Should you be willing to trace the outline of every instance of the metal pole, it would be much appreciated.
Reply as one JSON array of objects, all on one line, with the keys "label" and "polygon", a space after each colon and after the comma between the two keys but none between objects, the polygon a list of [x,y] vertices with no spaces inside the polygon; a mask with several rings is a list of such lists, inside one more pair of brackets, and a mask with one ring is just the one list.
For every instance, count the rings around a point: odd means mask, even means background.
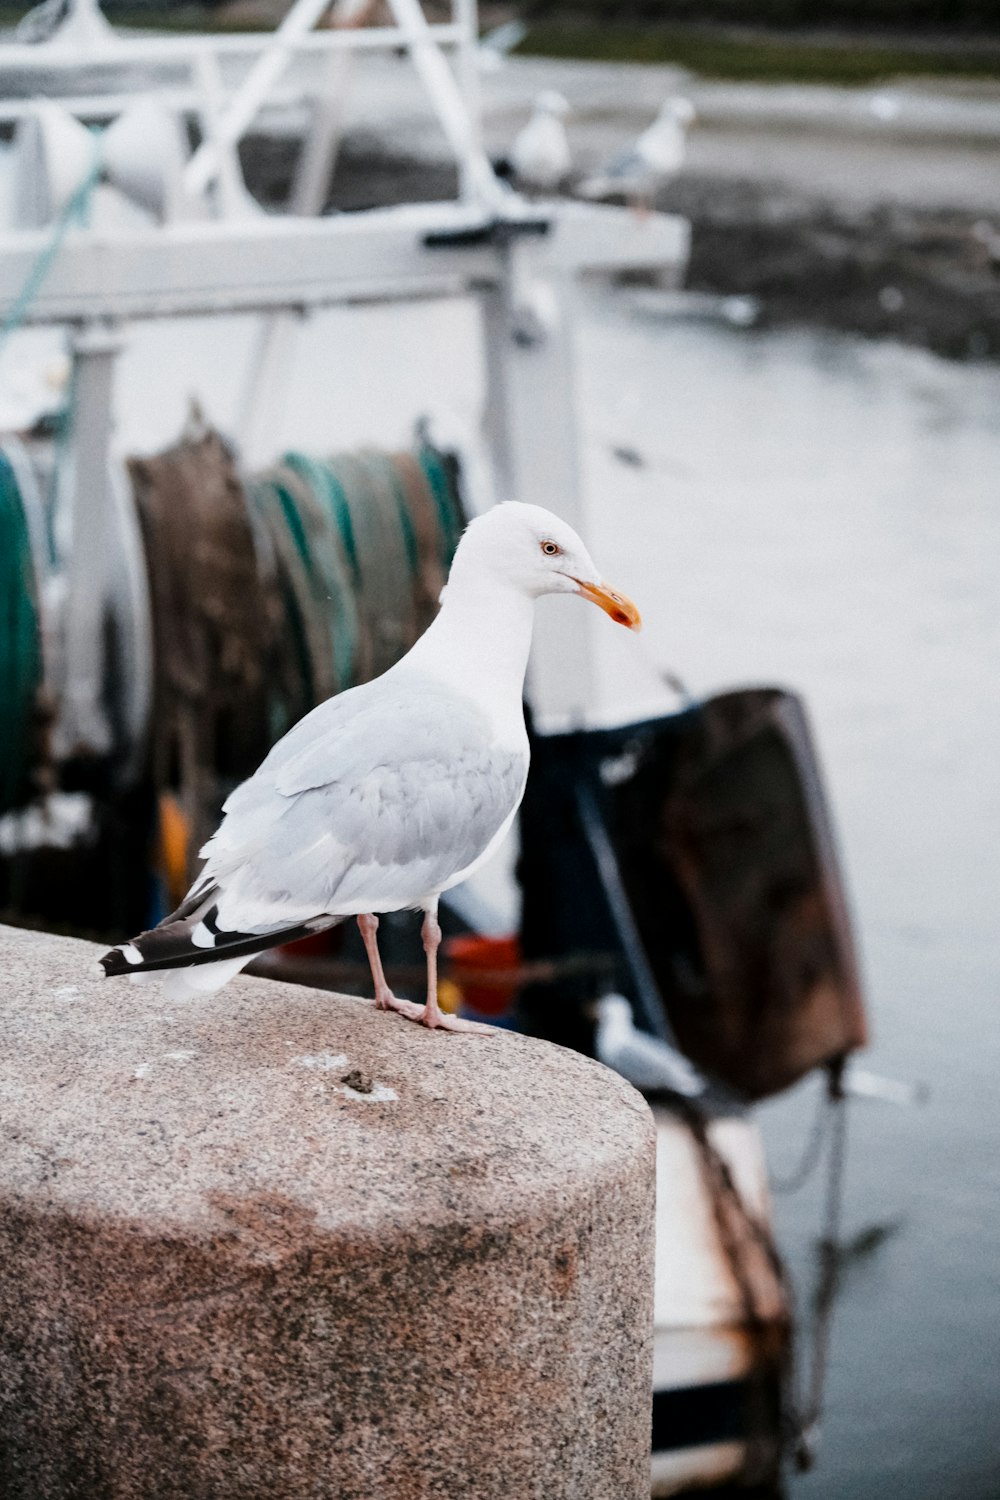
[{"label": "metal pole", "polygon": [[[118,68],[127,63],[189,62],[196,51],[207,47],[219,56],[253,57],[270,47],[274,33],[166,33],[124,36],[114,32],[112,41],[95,53],[88,52],[88,61]],[[406,44],[406,38],[397,26],[383,26],[347,33],[333,30],[306,32],[295,40],[294,51],[307,53],[346,49],[370,52],[397,51]],[[54,44],[0,43],[0,71],[9,69],[46,74],[66,61],[68,49]],[[457,47],[461,39],[457,29],[450,23],[429,27],[434,40],[443,47]]]},{"label": "metal pole", "polygon": [[582,830],[591,853],[612,921],[631,975],[638,1012],[649,1032],[674,1049],[680,1051],[665,1011],[659,989],[648,959],[622,879],[617,857],[594,792],[582,778],[576,789],[577,810]]},{"label": "metal pole", "polygon": [[331,0],[296,0],[237,90],[218,122],[216,141],[204,141],[185,169],[184,186],[193,193],[200,193],[220,169],[222,149],[238,142],[266,98],[271,88],[290,63],[298,40],[312,28],[329,7]]},{"label": "metal pole", "polygon": [[507,288],[501,283],[482,288],[478,298],[481,319],[485,396],[482,420],[482,434],[490,460],[493,500],[498,503],[516,498],[514,468],[512,454],[512,423],[508,374],[508,355],[507,344],[510,338]]},{"label": "metal pole", "polygon": [[[545,263],[545,236],[511,240],[504,252],[504,272],[498,289],[483,293],[486,382],[486,434],[492,453],[497,497],[540,504],[563,516],[586,540],[588,530],[578,462],[580,435],[577,412],[572,306],[575,292],[572,272]],[[580,727],[595,697],[596,679],[595,623],[585,611],[560,608],[549,611],[542,600],[529,672],[529,697],[543,731]],[[539,307],[545,323],[529,341],[524,334],[526,305],[533,316]]]},{"label": "metal pole", "polygon": [[118,329],[105,323],[90,323],[75,333],[73,340],[72,426],[68,473],[59,477],[68,484],[72,537],[68,568],[68,592],[65,621],[65,679],[61,696],[61,716],[55,731],[57,754],[61,760],[79,754],[105,755],[112,747],[112,731],[103,701],[105,634],[112,560],[117,552],[115,513],[108,472],[111,433],[114,363],[123,343]]},{"label": "metal pole", "polygon": [[478,140],[478,129],[472,122],[461,90],[436,41],[418,0],[387,0],[398,27],[404,32],[416,69],[462,173],[465,194],[492,212],[501,211],[510,194],[497,178]]},{"label": "metal pole", "polygon": [[[453,20],[460,33],[457,62],[459,82],[470,127],[470,138],[475,149],[482,150],[480,76],[477,56],[478,42],[478,0],[453,0]],[[460,191],[463,198],[473,196],[473,182],[465,180],[468,176],[463,167]]]},{"label": "metal pole", "polygon": [[[204,48],[194,59],[194,72],[201,91],[202,150],[208,147],[212,151],[213,172],[206,180],[206,185],[215,177],[219,206],[223,218],[234,218],[247,213],[249,196],[243,178],[235,142],[225,140],[222,124],[224,115],[224,87],[218,57]],[[201,189],[190,189],[186,169],[183,181],[184,190],[196,193]]]},{"label": "metal pole", "polygon": [[[322,212],[327,190],[339,150],[346,116],[355,53],[345,50],[329,53],[316,102],[316,110],[297,165],[289,199],[289,210],[294,214],[311,216]],[[332,28],[344,31],[360,29],[375,9],[375,0],[336,0],[332,17]]]},{"label": "metal pole", "polygon": [[[263,320],[257,332],[249,379],[245,386],[236,428],[243,459],[253,466],[270,458],[282,411],[282,403],[302,315],[284,310]],[[313,217],[322,213],[341,142],[355,55],[347,50],[329,53],[311,127],[304,141],[289,195],[289,210],[293,215]],[[374,0],[336,0],[331,23],[340,30],[354,30],[362,26],[375,8]]]}]

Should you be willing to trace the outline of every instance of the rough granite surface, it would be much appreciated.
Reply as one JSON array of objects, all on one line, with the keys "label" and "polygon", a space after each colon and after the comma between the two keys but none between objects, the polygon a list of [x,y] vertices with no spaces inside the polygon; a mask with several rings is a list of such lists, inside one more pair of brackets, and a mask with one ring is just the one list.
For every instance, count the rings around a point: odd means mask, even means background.
[{"label": "rough granite surface", "polygon": [[268,981],[241,978],[217,995],[179,1005],[150,988],[97,978],[93,945],[0,927],[0,1494],[7,1500],[492,1500],[633,1500],[649,1495],[654,1143],[651,1115],[640,1097],[616,1075],[573,1053],[515,1035],[437,1035],[351,999]]}]

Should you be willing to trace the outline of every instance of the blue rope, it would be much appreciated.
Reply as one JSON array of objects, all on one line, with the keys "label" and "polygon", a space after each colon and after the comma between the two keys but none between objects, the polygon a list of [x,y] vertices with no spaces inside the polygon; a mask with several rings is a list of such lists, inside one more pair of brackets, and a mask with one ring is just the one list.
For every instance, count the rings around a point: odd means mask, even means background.
[{"label": "blue rope", "polygon": [[38,254],[21,289],[0,324],[0,356],[11,335],[20,327],[51,269],[61,249],[69,228],[77,221],[84,225],[88,222],[91,196],[102,171],[101,129],[92,128],[94,152],[90,169],[54,221],[48,241]]}]

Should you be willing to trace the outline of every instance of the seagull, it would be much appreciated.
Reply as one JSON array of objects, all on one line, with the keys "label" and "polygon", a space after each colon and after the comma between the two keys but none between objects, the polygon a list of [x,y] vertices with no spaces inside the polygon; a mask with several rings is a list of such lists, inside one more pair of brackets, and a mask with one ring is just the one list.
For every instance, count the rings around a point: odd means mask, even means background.
[{"label": "seagull", "polygon": [[660,1039],[640,1030],[635,1026],[629,1001],[619,993],[602,996],[595,1006],[597,1022],[595,1049],[598,1060],[614,1070],[642,1091],[650,1093],[667,1091],[694,1098],[705,1091],[706,1082],[681,1053]]},{"label": "seagull", "polygon": [[475,56],[477,66],[482,73],[496,73],[502,69],[508,56],[515,51],[528,34],[528,27],[524,22],[514,19],[499,25],[480,37]]},{"label": "seagull", "polygon": [[544,91],[536,97],[531,118],[514,139],[509,155],[510,167],[518,186],[529,191],[544,193],[554,192],[569,172],[572,164],[570,149],[563,121],[570,110],[567,100],[556,91]]},{"label": "seagull", "polygon": [[[576,594],[600,606],[615,621],[637,631],[641,622],[635,604],[603,581],[578,534],[553,513],[534,505],[506,501],[472,521],[459,541],[437,617],[407,655],[377,679],[344,692],[314,708],[273,747],[259,768],[225,801],[221,825],[201,851],[205,866],[181,905],[155,928],[109,951],[100,961],[105,973],[148,982],[165,970],[165,993],[178,1000],[218,990],[260,952],[356,916],[371,968],[375,1006],[433,1028],[467,1031],[491,1029],[441,1011],[437,997],[438,898],[484,863],[508,832],[522,798],[530,759],[521,700],[536,599],[545,594]],[[380,912],[420,909],[427,966],[427,999],[423,1005],[394,995],[385,978],[376,941]]]},{"label": "seagull", "polygon": [[662,106],[655,120],[627,149],[611,159],[601,173],[578,184],[577,192],[581,197],[597,199],[623,194],[637,209],[649,211],[659,190],[681,170],[685,156],[687,132],[696,117],[693,105],[685,97],[670,97]]},{"label": "seagull", "polygon": [[868,104],[869,112],[875,119],[884,124],[890,124],[898,119],[902,111],[900,100],[895,96],[884,91],[880,91],[870,97]]}]

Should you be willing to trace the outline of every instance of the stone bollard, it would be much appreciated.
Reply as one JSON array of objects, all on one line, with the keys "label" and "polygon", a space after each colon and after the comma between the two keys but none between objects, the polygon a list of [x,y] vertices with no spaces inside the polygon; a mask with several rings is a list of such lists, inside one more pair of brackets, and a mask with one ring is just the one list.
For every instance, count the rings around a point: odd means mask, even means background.
[{"label": "stone bollard", "polygon": [[180,1005],[149,989],[96,978],[92,945],[0,927],[0,1493],[4,1500],[580,1500],[645,1500],[649,1493],[654,1146],[651,1116],[640,1096],[610,1071],[573,1053],[515,1035],[436,1035],[354,1000],[266,980],[240,979],[216,996]]}]

